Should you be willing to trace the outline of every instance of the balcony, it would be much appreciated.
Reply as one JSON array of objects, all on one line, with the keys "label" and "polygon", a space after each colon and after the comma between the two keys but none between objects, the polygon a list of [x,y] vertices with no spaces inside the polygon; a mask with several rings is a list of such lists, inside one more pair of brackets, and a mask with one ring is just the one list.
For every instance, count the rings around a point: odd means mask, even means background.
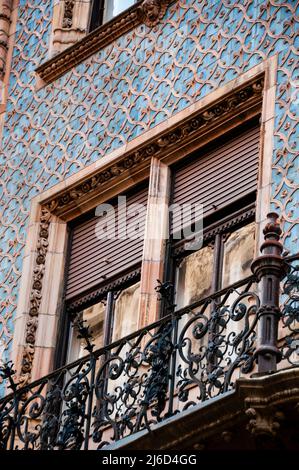
[{"label": "balcony", "polygon": [[275,445],[279,428],[293,429],[293,409],[299,398],[298,382],[299,372],[299,256],[282,257],[283,248],[279,240],[281,231],[275,214],[270,214],[269,222],[264,230],[265,240],[261,248],[262,255],[252,263],[253,275],[183,309],[177,311],[172,303],[173,295],[171,283],[160,284],[157,288],[164,312],[162,319],[104,348],[94,351],[91,334],[82,322],[75,323],[78,333],[86,342],[86,356],[20,389],[11,363],[2,365],[0,372],[11,392],[0,401],[0,449],[39,449],[43,450],[92,449],[160,449],[201,448],[206,445],[210,448],[253,446],[256,438],[261,446]]}]

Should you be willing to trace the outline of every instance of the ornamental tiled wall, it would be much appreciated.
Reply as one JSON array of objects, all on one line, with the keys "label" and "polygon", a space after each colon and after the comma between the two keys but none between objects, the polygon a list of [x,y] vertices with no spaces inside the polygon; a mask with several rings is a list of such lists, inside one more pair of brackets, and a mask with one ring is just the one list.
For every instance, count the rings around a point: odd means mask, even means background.
[{"label": "ornamental tiled wall", "polygon": [[48,56],[51,38],[52,0],[20,0],[16,27],[11,28],[10,34],[15,35],[7,102],[1,139],[0,160],[0,192],[1,204],[0,251],[1,257],[0,280],[0,332],[1,344],[8,353],[13,332],[13,321],[16,308],[30,203],[33,197],[99,159],[190,105],[272,55],[278,55],[278,67],[274,138],[272,208],[279,212],[283,222],[285,247],[292,252],[298,250],[299,190],[294,177],[298,174],[298,116],[296,112],[299,106],[299,7],[297,1],[261,0],[238,2],[231,0],[213,1],[177,0],[169,7],[162,23],[153,28],[141,25],[72,69],[56,81],[41,88],[34,71]]}]

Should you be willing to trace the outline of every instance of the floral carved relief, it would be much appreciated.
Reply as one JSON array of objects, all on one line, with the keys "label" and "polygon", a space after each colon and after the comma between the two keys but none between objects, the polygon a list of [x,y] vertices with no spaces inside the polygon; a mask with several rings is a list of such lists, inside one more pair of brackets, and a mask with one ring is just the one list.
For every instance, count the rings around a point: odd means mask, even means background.
[{"label": "floral carved relief", "polygon": [[170,4],[170,0],[144,0],[140,7],[138,9],[138,14],[141,21],[150,27],[154,27],[164,16],[168,6]]},{"label": "floral carved relief", "polygon": [[30,306],[25,329],[25,342],[21,366],[20,379],[20,384],[25,385],[30,382],[32,368],[34,357],[36,333],[38,325],[38,318],[42,297],[43,277],[44,279],[46,258],[48,250],[49,227],[50,227],[51,214],[46,208],[42,207],[41,211],[39,231],[39,235],[37,243],[37,251],[33,273],[32,287],[30,294]]}]

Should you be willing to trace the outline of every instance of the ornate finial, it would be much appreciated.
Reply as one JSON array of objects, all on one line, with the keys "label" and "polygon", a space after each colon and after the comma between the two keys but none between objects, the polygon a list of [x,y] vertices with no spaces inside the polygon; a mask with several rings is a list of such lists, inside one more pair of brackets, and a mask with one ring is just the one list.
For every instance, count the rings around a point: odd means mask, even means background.
[{"label": "ornate finial", "polygon": [[278,214],[272,212],[267,215],[268,221],[263,231],[264,235],[264,242],[261,246],[260,250],[263,255],[269,255],[267,254],[281,256],[283,250],[283,246],[280,240],[281,235],[282,231],[280,226]]},{"label": "ornate finial", "polygon": [[169,313],[170,313],[174,310],[175,306],[173,302],[174,292],[174,288],[173,284],[167,281],[168,282],[163,283],[159,280],[157,280],[158,285],[155,288],[155,290],[160,296],[159,300],[165,302],[165,306],[168,312]]},{"label": "ornate finial", "polygon": [[280,290],[280,281],[288,271],[289,267],[281,255],[283,251],[283,246],[280,240],[281,230],[276,213],[271,213],[267,215],[269,220],[264,230],[264,241],[260,249],[262,255],[255,259],[251,264],[251,268],[256,277],[261,283],[261,305],[258,310],[258,317],[260,321],[260,343],[255,352],[255,356],[258,362],[258,370],[261,374],[275,371],[277,367],[277,362],[281,361],[281,352],[277,345],[278,337],[278,322],[281,314],[279,294]]},{"label": "ornate finial", "polygon": [[274,239],[279,240],[282,231],[278,220],[279,218],[278,214],[274,212],[267,214],[268,222],[263,231],[266,240],[270,238]]},{"label": "ornate finial", "polygon": [[94,348],[94,344],[92,344],[90,340],[93,338],[92,333],[89,326],[86,321],[81,319],[76,316],[72,317],[74,318],[71,318],[73,328],[77,329],[78,334],[77,338],[79,339],[83,339],[85,341],[86,345],[85,349],[90,353],[92,353]]},{"label": "ornate finial", "polygon": [[165,13],[170,2],[170,0],[144,0],[138,9],[138,14],[142,22],[144,22],[147,26],[152,27],[156,25],[163,17]]}]

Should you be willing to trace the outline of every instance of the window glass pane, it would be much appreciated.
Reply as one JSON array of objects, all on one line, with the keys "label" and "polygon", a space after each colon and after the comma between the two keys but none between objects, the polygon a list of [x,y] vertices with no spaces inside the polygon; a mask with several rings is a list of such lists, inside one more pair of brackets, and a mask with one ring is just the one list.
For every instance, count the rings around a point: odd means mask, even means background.
[{"label": "window glass pane", "polygon": [[104,22],[108,21],[122,12],[131,6],[135,3],[135,0],[106,0],[105,5],[104,18]]},{"label": "window glass pane", "polygon": [[114,315],[114,319],[113,336],[112,340],[113,342],[126,336],[138,329],[138,314],[139,304],[140,286],[140,282],[139,282],[121,291],[117,298],[115,302]]},{"label": "window glass pane", "polygon": [[232,233],[225,242],[224,247],[223,269],[222,276],[222,287],[228,286],[252,274],[250,267],[254,254],[255,228],[255,223],[253,222],[241,228]]},{"label": "window glass pane", "polygon": [[183,259],[177,271],[176,296],[176,302],[177,308],[182,308],[207,296],[211,293],[211,289],[213,266],[213,247],[207,246],[200,250],[191,254]]},{"label": "window glass pane", "polygon": [[[104,322],[106,307],[103,302],[99,302],[99,303],[84,310],[79,314],[79,318],[86,321],[85,325],[89,326],[92,334],[92,338],[91,340],[95,346],[94,350],[101,348],[103,346],[104,326]],[[84,349],[86,346],[86,342],[82,339],[78,339],[77,336],[78,334],[76,328],[71,328],[68,358],[68,362],[71,362],[86,355],[87,351]]]}]

